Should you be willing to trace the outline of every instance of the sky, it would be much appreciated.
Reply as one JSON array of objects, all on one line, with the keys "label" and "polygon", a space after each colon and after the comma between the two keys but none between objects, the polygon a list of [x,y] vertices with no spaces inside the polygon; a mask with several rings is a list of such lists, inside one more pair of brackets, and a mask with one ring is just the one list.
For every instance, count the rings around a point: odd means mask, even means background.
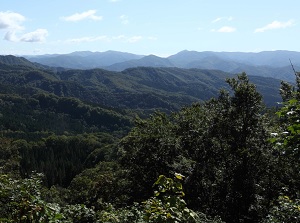
[{"label": "sky", "polygon": [[1,4],[0,11],[0,55],[25,55],[64,54],[76,51],[83,51],[102,52],[110,50],[146,55],[152,54],[164,57],[175,54],[183,50],[205,51],[248,52],[255,52],[281,50],[300,51],[300,1],[295,0],[150,0],[0,0]]}]

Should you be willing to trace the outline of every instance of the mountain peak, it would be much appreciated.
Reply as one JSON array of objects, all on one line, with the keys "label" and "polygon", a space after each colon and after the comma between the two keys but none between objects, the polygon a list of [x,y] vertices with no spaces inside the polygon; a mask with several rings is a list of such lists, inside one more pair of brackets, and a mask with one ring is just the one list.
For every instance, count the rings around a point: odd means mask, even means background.
[{"label": "mountain peak", "polygon": [[35,65],[31,62],[23,57],[18,57],[11,55],[7,55],[3,56],[0,56],[0,63],[8,65],[20,65],[32,67],[35,67]]}]

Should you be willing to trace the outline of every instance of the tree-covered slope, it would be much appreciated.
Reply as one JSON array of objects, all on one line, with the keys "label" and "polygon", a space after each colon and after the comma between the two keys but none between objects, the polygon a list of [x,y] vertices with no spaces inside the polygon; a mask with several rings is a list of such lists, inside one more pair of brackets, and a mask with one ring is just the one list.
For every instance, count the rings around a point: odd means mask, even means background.
[{"label": "tree-covered slope", "polygon": [[108,106],[138,109],[162,109],[173,110],[196,101],[204,100],[216,95],[219,88],[225,86],[224,80],[229,74],[223,72],[213,71],[188,70],[176,68],[160,68],[140,67],[126,70],[122,72],[111,72],[99,69],[80,71],[82,70],[71,70],[59,73],[62,80],[69,81],[73,81],[82,85],[95,94],[94,102],[100,102]]},{"label": "tree-covered slope", "polygon": [[[18,132],[19,136],[30,137],[35,132],[46,132],[60,134],[67,132],[74,134],[97,131],[105,131],[109,132],[126,130],[130,124],[129,118],[117,111],[99,104],[92,104],[90,99],[83,101],[83,99],[88,99],[93,93],[89,91],[86,87],[73,81],[67,81],[61,80],[59,76],[51,70],[39,69],[25,59],[8,56],[7,58],[3,57],[0,66],[0,100],[1,104],[0,111],[0,129],[6,131],[4,134],[8,135]],[[28,62],[28,66],[23,64]]]},{"label": "tree-covered slope", "polygon": [[98,131],[104,132],[125,131],[130,125],[130,119],[127,117],[115,111],[103,108],[101,106],[89,105],[75,98],[59,97],[52,94],[36,94],[29,97],[23,97],[11,94],[0,94],[0,100],[1,104],[0,113],[0,129],[3,130],[2,135],[5,134],[9,135],[15,132],[20,136],[28,137],[37,132],[45,132],[59,134],[67,133],[76,134]]},{"label": "tree-covered slope", "polygon": [[12,55],[8,55],[6,56],[0,55],[0,62],[1,64],[12,65],[25,66],[32,67],[32,68],[36,67],[33,63],[26,59],[22,57],[17,57]]},{"label": "tree-covered slope", "polygon": [[[121,72],[111,72],[99,69],[89,70],[70,70],[62,72],[58,74],[62,80],[69,81],[73,81],[86,87],[96,95],[93,100],[97,101],[109,106],[138,109],[148,109],[153,108],[171,110],[177,109],[182,106],[191,104],[193,102],[206,100],[217,95],[220,88],[226,88],[225,79],[234,75],[216,70],[187,69],[173,68],[167,68],[139,67],[127,69]],[[259,80],[258,85],[261,93],[267,98],[266,104],[273,106],[280,100],[278,89],[281,81],[270,78],[257,77],[252,80]]]}]

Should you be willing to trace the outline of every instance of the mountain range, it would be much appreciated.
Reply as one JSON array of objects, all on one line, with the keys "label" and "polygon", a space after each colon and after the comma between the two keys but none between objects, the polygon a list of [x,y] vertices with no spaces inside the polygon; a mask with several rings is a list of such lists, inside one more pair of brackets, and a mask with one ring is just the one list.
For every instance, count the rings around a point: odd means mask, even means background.
[{"label": "mountain range", "polygon": [[[234,74],[218,70],[213,70],[194,68],[160,67],[148,67],[142,66],[138,67],[128,68],[122,71],[111,71],[98,68],[85,70],[81,69],[56,69],[31,62],[24,58],[11,56],[2,56],[0,59],[0,82],[1,88],[0,93],[6,93],[22,95],[32,95],[42,93],[53,94],[59,97],[69,97],[76,98],[85,102],[100,105],[106,108],[130,109],[137,110],[148,113],[154,110],[160,110],[169,112],[177,110],[192,103],[207,100],[213,97],[217,97],[221,88],[229,89],[224,79],[235,76]],[[265,102],[268,106],[275,106],[280,100],[279,90],[280,84],[280,80],[268,77],[250,76],[249,77],[252,82],[256,84],[258,90],[263,95]],[[156,56],[149,56],[138,61],[143,61]]]},{"label": "mountain range", "polygon": [[234,52],[218,52],[206,51],[204,52],[190,51],[185,50],[168,57],[161,57],[153,55],[139,55],[128,53],[115,51],[97,52],[84,51],[67,54],[40,55],[38,56],[25,56],[29,61],[53,67],[62,67],[72,69],[89,69],[100,68],[112,71],[122,71],[128,68],[139,67],[174,67],[187,69],[192,68],[219,70],[235,74],[238,73],[245,72],[249,75],[254,76],[272,77],[278,79],[293,82],[295,81],[293,66],[295,70],[300,70],[300,52],[290,51],[267,51],[256,53]]}]

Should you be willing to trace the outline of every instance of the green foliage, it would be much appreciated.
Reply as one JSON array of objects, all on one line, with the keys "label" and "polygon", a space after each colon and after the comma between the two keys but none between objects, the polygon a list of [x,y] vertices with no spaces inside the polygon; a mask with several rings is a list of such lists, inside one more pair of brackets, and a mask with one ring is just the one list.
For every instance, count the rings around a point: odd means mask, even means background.
[{"label": "green foliage", "polygon": [[141,200],[151,196],[152,190],[152,182],[161,174],[169,174],[170,169],[172,169],[173,160],[177,155],[177,141],[176,136],[173,131],[173,124],[166,114],[157,112],[148,119],[147,121],[139,119],[136,122],[136,126],[132,130],[120,143],[121,147],[119,151],[121,158],[121,163],[126,167],[130,169],[130,175],[129,179],[132,180],[135,189],[132,193],[133,197]]},{"label": "green foliage", "polygon": [[211,218],[202,213],[197,213],[187,207],[183,198],[184,194],[181,182],[184,177],[180,174],[176,173],[174,179],[165,177],[164,175],[160,175],[157,180],[153,185],[156,189],[153,196],[140,204],[136,203],[133,205],[123,208],[115,209],[112,205],[108,204],[104,208],[104,210],[100,211],[97,218],[99,222],[124,223],[142,223],[146,222],[159,223],[175,222],[213,223],[223,223],[219,217]]},{"label": "green foliage", "polygon": [[18,150],[18,149],[14,144],[11,139],[5,138],[0,138],[0,174],[3,173],[8,174],[13,176],[17,176],[19,175],[20,161],[20,156]]},{"label": "green foliage", "polygon": [[143,219],[144,213],[141,205],[137,203],[133,204],[133,205],[122,208],[117,208],[119,209],[114,208],[111,204],[107,204],[102,211],[98,212],[97,214],[97,218],[98,222],[109,223],[143,223],[146,221]]},{"label": "green foliage", "polygon": [[60,212],[60,208],[58,205],[44,202],[41,197],[41,179],[42,175],[38,174],[33,174],[30,178],[22,180],[15,180],[10,178],[6,175],[0,175],[0,182],[1,185],[0,190],[0,211],[1,221],[10,222],[22,222],[26,223],[33,222],[59,222],[63,217]]},{"label": "green foliage", "polygon": [[[272,179],[269,170],[272,168],[270,160],[271,151],[269,146],[266,142],[268,136],[266,127],[267,126],[261,113],[262,106],[261,96],[256,90],[254,85],[250,83],[246,75],[242,74],[235,79],[229,79],[228,82],[233,91],[232,96],[226,92],[221,92],[219,98],[205,103],[206,115],[199,116],[199,124],[196,129],[191,130],[197,134],[189,138],[188,143],[198,150],[195,155],[196,165],[187,186],[187,191],[188,201],[192,202],[192,207],[200,204],[206,210],[211,214],[220,214],[223,219],[232,222],[243,222],[249,219],[254,222],[263,217],[266,210],[263,204],[268,202],[268,197],[272,190],[269,185],[269,181]],[[198,199],[194,199],[195,194],[198,194]]]},{"label": "green foliage", "polygon": [[35,139],[34,135],[40,136],[36,133],[40,132],[41,136],[44,131],[44,135],[48,135],[52,132],[56,134],[62,134],[66,133],[73,134],[80,134],[86,132],[121,132],[123,135],[131,125],[129,118],[124,115],[112,110],[103,108],[100,106],[95,106],[89,105],[77,99],[64,97],[58,97],[54,95],[46,94],[36,94],[30,97],[23,97],[9,94],[0,95],[0,129],[1,133],[7,135],[11,132],[15,132],[16,138],[21,138],[17,133],[23,133],[23,138]]},{"label": "green foliage", "polygon": [[75,223],[91,223],[95,222],[95,213],[92,209],[88,208],[84,205],[78,205],[80,204],[62,206],[56,203],[49,203],[44,200],[41,193],[44,189],[42,187],[42,174],[33,173],[30,178],[22,179],[14,179],[10,178],[6,175],[0,175],[0,222],[40,223],[54,223],[58,222]]},{"label": "green foliage", "polygon": [[[299,124],[300,116],[300,74],[298,71],[296,74],[296,80],[297,84],[296,88],[289,85],[285,83],[282,84],[281,92],[284,101],[280,110],[276,113],[279,119],[277,127],[274,131],[270,140],[273,144],[276,161],[277,174],[278,182],[276,183],[280,185],[280,187],[288,188],[288,192],[283,195],[288,196],[292,199],[290,200],[295,199],[296,204],[299,199],[300,189],[300,177],[299,173],[300,165],[300,136],[299,138],[300,130],[300,122]],[[281,195],[281,203],[278,204],[289,204],[292,202],[283,202],[285,197]],[[278,208],[282,208],[284,207],[279,205]],[[287,199],[284,200],[288,201]]]},{"label": "green foliage", "polygon": [[296,223],[300,221],[300,200],[298,199],[293,200],[289,198],[291,197],[281,195],[283,196],[278,197],[277,203],[278,204],[273,206],[264,223],[281,223],[283,222]]},{"label": "green foliage", "polygon": [[294,98],[287,101],[282,105],[284,105],[277,113],[278,117],[281,119],[281,127],[282,132],[277,133],[276,136],[279,134],[280,135],[280,139],[277,144],[277,145],[281,146],[282,144],[285,149],[284,153],[285,153],[290,156],[296,158],[299,154],[299,150],[298,148],[300,141],[299,135],[300,131],[300,125],[299,121],[300,113],[300,102],[298,99]]},{"label": "green foliage", "polygon": [[181,182],[183,180],[183,176],[180,174],[175,174],[175,179],[168,178],[163,175],[159,176],[158,180],[153,185],[157,187],[157,191],[153,192],[155,196],[151,198],[144,202],[145,215],[144,219],[148,222],[198,222],[199,217],[196,213],[186,207],[186,204],[183,198],[184,194]]},{"label": "green foliage", "polygon": [[49,186],[56,184],[67,187],[74,177],[86,168],[93,166],[98,162],[103,161],[109,161],[113,148],[108,149],[106,156],[100,156],[101,148],[114,143],[117,139],[106,133],[99,133],[97,134],[86,134],[74,136],[64,136],[66,135],[58,136],[53,135],[37,142],[28,142],[24,140],[18,140],[13,143],[17,147],[21,157],[20,163],[22,176],[26,176],[32,171],[44,172],[46,179],[45,183]]},{"label": "green foliage", "polygon": [[129,176],[136,188],[132,195],[134,199],[148,196],[151,189],[149,185],[161,174],[167,175],[173,172],[180,172],[187,176],[186,185],[186,199],[190,207],[198,211],[203,211],[213,216],[218,214],[227,221],[236,222],[243,222],[250,218],[255,223],[267,213],[266,205],[273,194],[273,177],[270,146],[267,142],[268,137],[267,124],[262,113],[262,97],[256,90],[255,85],[250,83],[245,73],[234,79],[229,79],[228,82],[233,91],[232,95],[225,91],[221,91],[219,98],[211,100],[203,104],[196,104],[190,107],[183,108],[180,112],[168,116],[160,113],[155,114],[148,119],[138,121],[135,128],[120,143],[121,163],[130,170]]},{"label": "green foliage", "polygon": [[[175,174],[174,180],[161,175],[154,184],[158,189],[155,193],[155,196],[147,200],[141,205],[136,204],[130,207],[116,209],[108,203],[102,206],[102,209],[95,211],[94,208],[89,208],[82,204],[66,205],[62,206],[56,203],[49,203],[42,199],[41,192],[43,188],[41,184],[42,174],[33,174],[30,178],[19,180],[12,179],[5,175],[0,175],[0,183],[1,187],[0,192],[0,210],[1,222],[54,222],[68,222],[81,223],[104,222],[120,222],[127,223],[150,222],[204,222],[221,223],[221,220],[209,220],[202,213],[201,218],[194,212],[186,207],[186,203],[183,199],[184,194],[181,182],[183,180],[183,176],[179,174]],[[201,220],[206,219],[205,222]]]},{"label": "green foliage", "polygon": [[89,207],[92,207],[96,210],[100,210],[106,207],[106,203],[112,203],[115,207],[119,207],[124,205],[128,199],[130,189],[128,180],[126,178],[126,173],[128,173],[121,168],[118,163],[114,162],[103,162],[105,161],[99,163],[95,168],[86,169],[76,176],[71,182],[69,188],[68,186],[70,196],[68,200],[71,204],[81,203],[85,204]]},{"label": "green foliage", "polygon": [[81,204],[77,204],[73,205],[68,205],[62,208],[61,212],[65,219],[61,222],[76,223],[93,223],[96,221],[95,214],[94,210],[86,207],[85,205]]}]

